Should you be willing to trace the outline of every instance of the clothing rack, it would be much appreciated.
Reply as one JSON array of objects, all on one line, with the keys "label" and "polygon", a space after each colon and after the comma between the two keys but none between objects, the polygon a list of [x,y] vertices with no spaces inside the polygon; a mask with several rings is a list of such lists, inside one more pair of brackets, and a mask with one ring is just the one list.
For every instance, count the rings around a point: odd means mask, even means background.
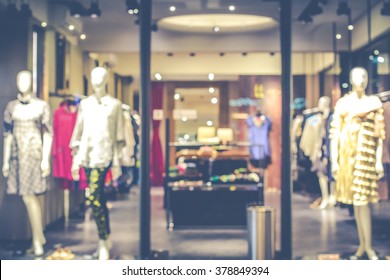
[{"label": "clothing rack", "polygon": [[74,98],[83,99],[87,97],[82,95],[77,94],[63,93],[63,94],[55,92],[50,92],[49,95],[49,97],[61,98],[65,99],[68,98],[71,99],[69,98]]}]

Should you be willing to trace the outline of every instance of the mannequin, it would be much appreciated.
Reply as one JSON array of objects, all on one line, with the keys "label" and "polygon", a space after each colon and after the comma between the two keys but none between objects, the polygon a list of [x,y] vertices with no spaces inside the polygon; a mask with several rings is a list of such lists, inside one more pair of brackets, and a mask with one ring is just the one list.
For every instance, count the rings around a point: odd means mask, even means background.
[{"label": "mannequin", "polygon": [[305,124],[302,135],[300,146],[305,155],[309,157],[312,164],[312,171],[315,171],[318,177],[321,191],[321,202],[317,209],[324,209],[330,205],[328,185],[327,168],[328,162],[325,156],[325,144],[327,119],[329,118],[331,101],[329,97],[325,96],[319,99],[318,105],[315,109],[318,113],[308,118]]},{"label": "mannequin", "polygon": [[4,155],[2,171],[8,182],[7,194],[17,194],[21,196],[26,206],[32,230],[32,251],[36,256],[40,256],[44,254],[43,246],[46,242],[43,230],[42,214],[39,201],[36,195],[46,191],[46,178],[50,173],[50,160],[52,141],[51,119],[49,106],[46,102],[35,97],[32,91],[32,74],[28,71],[22,71],[17,74],[16,82],[19,92],[18,99],[10,102],[7,106],[4,116],[5,135],[4,144]]},{"label": "mannequin", "polygon": [[98,66],[91,71],[91,83],[95,93],[81,101],[77,118],[70,145],[74,152],[72,167],[72,175],[75,181],[79,180],[79,171],[81,166],[85,168],[89,189],[88,203],[90,204],[97,225],[99,236],[99,243],[97,253],[100,260],[105,260],[109,259],[110,242],[109,239],[110,233],[109,216],[104,189],[104,180],[109,169],[112,168],[114,179],[118,177],[120,164],[120,159],[119,155],[125,139],[123,133],[123,113],[120,101],[112,97],[106,92],[106,88],[108,79],[108,73],[106,69]]},{"label": "mannequin", "polygon": [[368,96],[364,93],[368,83],[368,78],[367,71],[363,68],[358,67],[351,70],[350,79],[353,91],[346,95],[339,100],[336,105],[332,123],[331,140],[331,149],[332,171],[336,181],[336,199],[340,202],[353,205],[360,244],[352,258],[355,259],[362,257],[365,252],[369,260],[374,260],[379,259],[372,247],[370,203],[376,203],[378,200],[378,189],[377,180],[383,176],[382,153],[384,134],[384,121],[382,105],[378,97],[374,96]]}]

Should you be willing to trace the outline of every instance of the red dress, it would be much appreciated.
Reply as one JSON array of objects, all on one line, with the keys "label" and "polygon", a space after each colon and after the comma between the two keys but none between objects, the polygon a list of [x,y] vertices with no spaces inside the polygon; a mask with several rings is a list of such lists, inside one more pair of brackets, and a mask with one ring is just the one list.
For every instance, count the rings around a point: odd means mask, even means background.
[{"label": "red dress", "polygon": [[[72,151],[69,144],[77,118],[77,107],[73,105],[69,105],[67,101],[65,101],[60,104],[59,108],[55,111],[53,121],[53,145],[52,149],[53,165],[53,177],[59,179],[60,179],[60,186],[64,189],[72,189],[74,184],[73,181],[71,169],[72,165]],[[79,187],[84,190],[87,187],[85,174],[84,170],[80,170],[80,182]]]}]

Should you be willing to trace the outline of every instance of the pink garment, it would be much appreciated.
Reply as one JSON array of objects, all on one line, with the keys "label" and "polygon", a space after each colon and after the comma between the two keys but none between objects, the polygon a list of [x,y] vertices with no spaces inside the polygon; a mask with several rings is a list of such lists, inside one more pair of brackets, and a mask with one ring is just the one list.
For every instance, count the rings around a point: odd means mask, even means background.
[{"label": "pink garment", "polygon": [[[72,151],[70,147],[70,142],[77,116],[77,109],[72,105],[68,105],[68,101],[65,101],[60,104],[59,108],[55,111],[53,121],[53,145],[52,149],[53,165],[53,177],[65,180],[60,187],[64,189],[72,189],[71,184],[73,181],[71,170],[72,164]],[[82,169],[80,172],[80,189],[85,189],[87,186],[85,173]]]}]

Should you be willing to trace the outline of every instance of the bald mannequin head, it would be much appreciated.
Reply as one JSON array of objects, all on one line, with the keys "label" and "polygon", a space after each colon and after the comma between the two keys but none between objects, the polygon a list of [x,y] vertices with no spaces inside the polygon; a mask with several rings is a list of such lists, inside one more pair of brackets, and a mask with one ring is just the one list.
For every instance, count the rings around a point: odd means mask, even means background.
[{"label": "bald mannequin head", "polygon": [[25,70],[23,71],[22,71],[17,74],[16,81],[19,92],[24,95],[27,94],[31,93],[32,89],[32,73],[29,71]]},{"label": "bald mannequin head", "polygon": [[108,72],[106,68],[101,67],[97,67],[93,69],[91,73],[91,83],[93,88],[95,92],[105,92],[105,88],[107,84],[108,78]]},{"label": "bald mannequin head", "polygon": [[354,91],[358,93],[364,92],[367,87],[368,81],[368,75],[367,70],[361,67],[356,67],[352,69],[350,73],[350,82]]}]

